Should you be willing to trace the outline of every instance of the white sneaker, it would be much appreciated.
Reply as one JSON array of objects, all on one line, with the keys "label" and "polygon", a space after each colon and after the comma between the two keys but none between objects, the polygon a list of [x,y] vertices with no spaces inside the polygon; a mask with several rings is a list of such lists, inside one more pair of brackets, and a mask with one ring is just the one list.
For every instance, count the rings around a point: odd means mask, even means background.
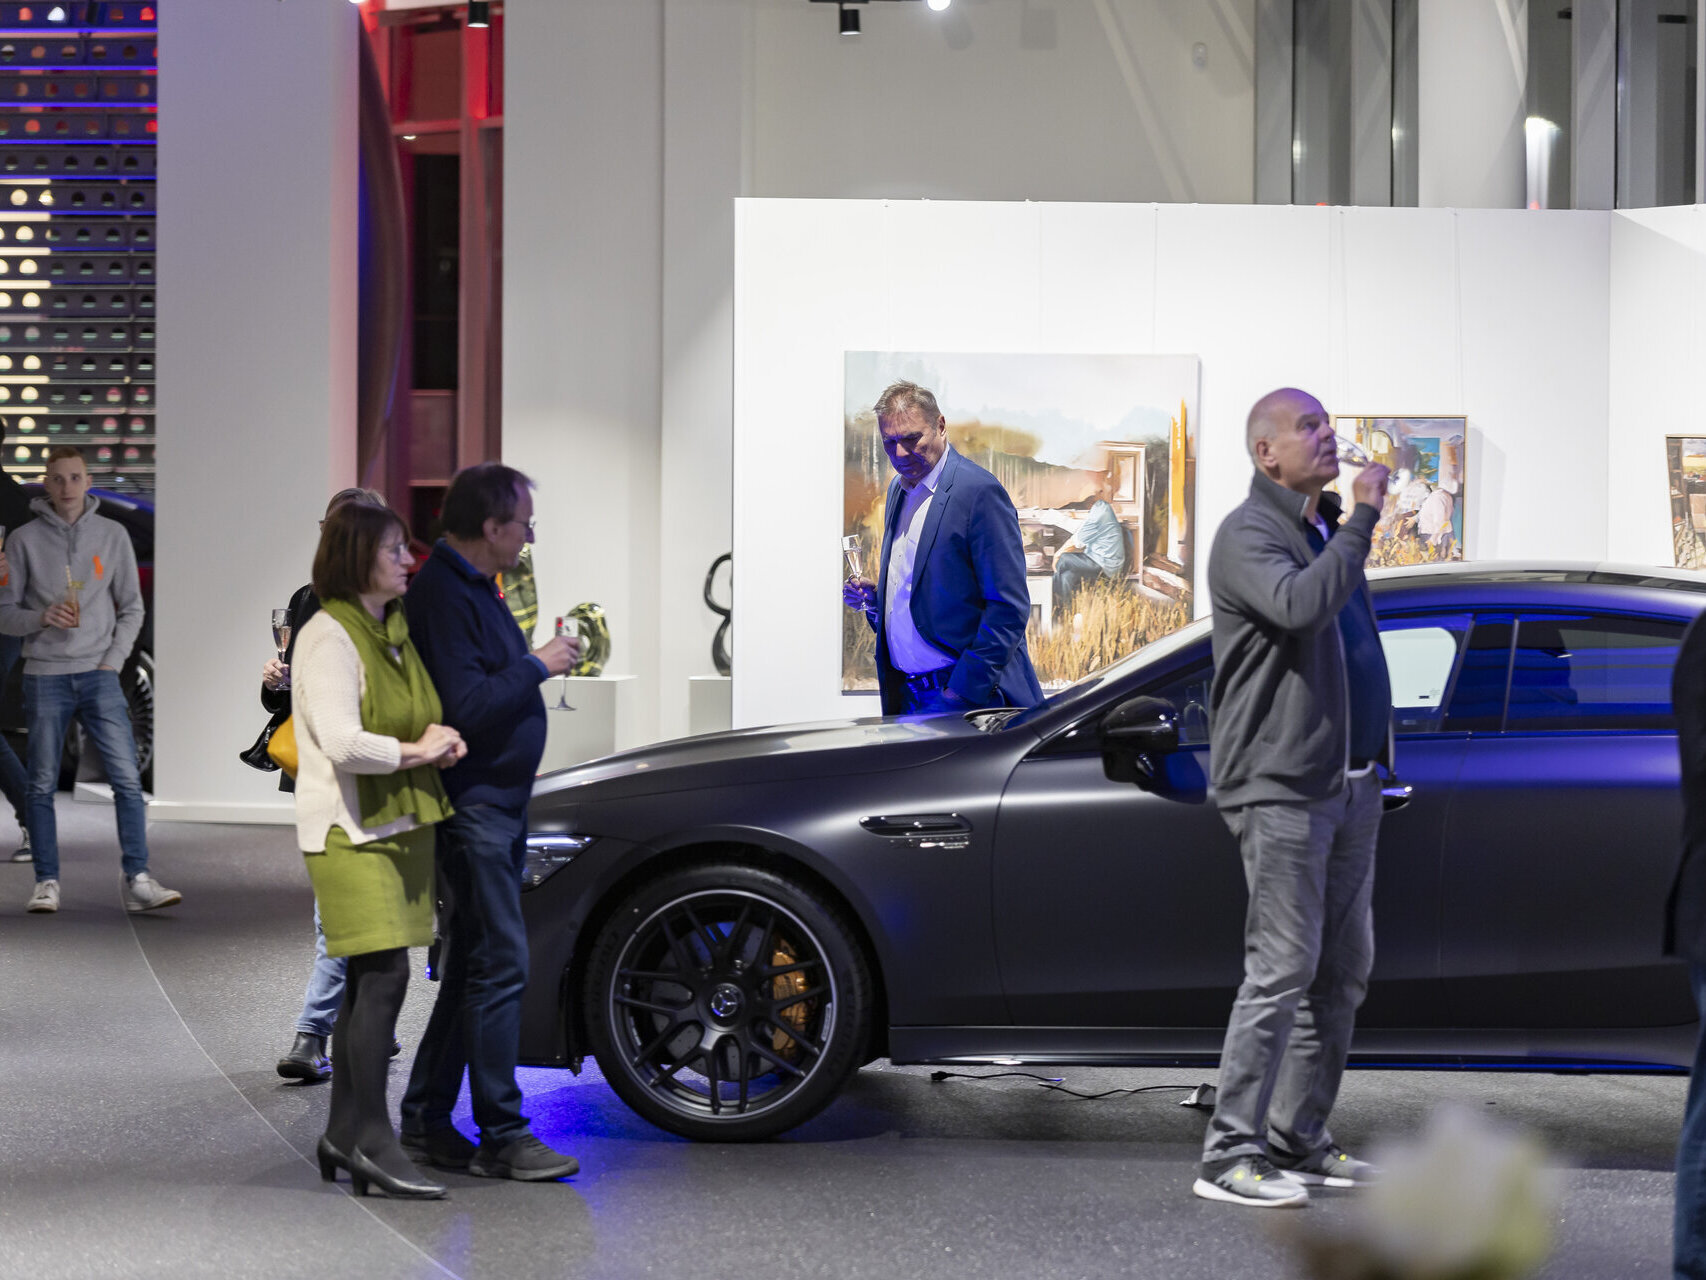
[{"label": "white sneaker", "polygon": [[22,863],[34,861],[28,830],[23,828],[18,846],[11,856],[10,860],[15,863]]},{"label": "white sneaker", "polygon": [[128,912],[140,912],[156,909],[176,904],[181,901],[181,893],[166,888],[153,879],[147,872],[143,871],[126,880],[125,904]]},{"label": "white sneaker", "polygon": [[37,882],[26,906],[27,911],[33,913],[51,913],[59,910],[59,886],[57,880],[52,879]]}]

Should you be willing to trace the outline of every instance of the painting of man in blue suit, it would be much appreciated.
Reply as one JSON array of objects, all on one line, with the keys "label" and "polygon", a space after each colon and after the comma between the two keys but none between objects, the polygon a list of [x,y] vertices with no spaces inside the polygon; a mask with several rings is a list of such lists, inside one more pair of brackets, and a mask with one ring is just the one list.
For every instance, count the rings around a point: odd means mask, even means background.
[{"label": "painting of man in blue suit", "polygon": [[1029,706],[1043,696],[1024,643],[1030,608],[1023,541],[1014,505],[996,477],[949,447],[946,421],[931,390],[902,380],[885,389],[874,405],[884,449],[896,473],[888,488],[879,580],[850,579],[843,588],[844,604],[862,611],[875,631],[881,705],[885,715],[942,713],[994,706]]}]

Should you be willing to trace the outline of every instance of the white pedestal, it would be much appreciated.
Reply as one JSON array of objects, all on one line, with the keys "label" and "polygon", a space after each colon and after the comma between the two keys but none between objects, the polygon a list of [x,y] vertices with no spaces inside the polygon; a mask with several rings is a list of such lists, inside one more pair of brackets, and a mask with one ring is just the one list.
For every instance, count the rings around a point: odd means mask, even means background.
[{"label": "white pedestal", "polygon": [[732,677],[717,675],[704,675],[689,677],[689,735],[696,735],[729,730],[732,726]]},{"label": "white pedestal", "polygon": [[553,677],[542,685],[547,710],[548,734],[539,772],[549,772],[633,746],[635,736],[633,727],[636,677],[631,675],[605,675],[594,677],[571,677],[566,680],[566,698],[575,711],[557,709],[565,681]]}]

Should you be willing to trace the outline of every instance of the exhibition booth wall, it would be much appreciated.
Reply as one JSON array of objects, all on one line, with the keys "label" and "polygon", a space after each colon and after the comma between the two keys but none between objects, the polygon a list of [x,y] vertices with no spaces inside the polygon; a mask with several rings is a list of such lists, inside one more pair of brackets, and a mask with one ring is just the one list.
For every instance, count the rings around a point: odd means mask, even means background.
[{"label": "exhibition booth wall", "polygon": [[1200,357],[1200,399],[1195,434],[1195,587],[1201,601],[1213,531],[1249,487],[1243,423],[1251,402],[1274,386],[1299,385],[1317,394],[1335,415],[1465,417],[1468,485],[1463,537],[1468,559],[1672,561],[1664,435],[1700,432],[1706,209],[1629,212],[748,200],[736,207],[734,491],[735,619],[734,721],[737,726],[877,714],[875,695],[842,693],[843,386],[847,352],[1150,353]]}]

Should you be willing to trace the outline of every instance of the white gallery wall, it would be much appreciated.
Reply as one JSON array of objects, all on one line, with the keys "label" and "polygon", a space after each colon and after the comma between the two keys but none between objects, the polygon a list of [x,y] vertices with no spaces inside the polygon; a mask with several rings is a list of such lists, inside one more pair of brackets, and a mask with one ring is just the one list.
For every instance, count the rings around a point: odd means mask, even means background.
[{"label": "white gallery wall", "polygon": [[1611,218],[1607,213],[1156,205],[741,200],[736,211],[734,518],[736,648],[733,715],[737,726],[876,713],[875,696],[839,693],[842,500],[842,361],[845,350],[1199,354],[1202,364],[1197,507],[1198,597],[1205,595],[1206,552],[1220,519],[1248,490],[1242,425],[1250,403],[1275,386],[1297,384],[1318,394],[1332,412],[1359,415],[1467,415],[1469,431],[1466,543],[1473,558],[1602,558],[1608,550],[1607,429],[1610,368]]},{"label": "white gallery wall", "polygon": [[159,189],[159,411],[166,428],[159,445],[155,626],[156,690],[154,820],[290,821],[292,811],[275,774],[258,773],[236,760],[266,721],[258,697],[260,668],[273,653],[266,620],[308,577],[320,517],[329,494],[355,482],[357,262],[357,11],[349,4],[280,4],[272,0],[173,0],[161,10]]},{"label": "white gallery wall", "polygon": [[[506,66],[504,449],[509,461],[541,471],[540,584],[546,616],[583,599],[605,603],[615,643],[608,671],[635,675],[639,738],[686,733],[688,677],[711,673],[710,642],[719,621],[700,600],[705,568],[732,545],[731,524],[733,201],[740,197],[1247,203],[1254,193],[1256,0],[963,0],[940,14],[921,4],[860,5],[864,33],[856,40],[837,37],[835,6],[795,0],[580,0],[510,6]],[[1448,0],[1465,23],[1431,23],[1421,48],[1429,124],[1420,141],[1430,203],[1521,203],[1520,98],[1508,0]],[[1457,111],[1473,66],[1491,77],[1469,113]]]},{"label": "white gallery wall", "polygon": [[1666,502],[1668,495],[1664,440],[1667,435],[1706,436],[1706,205],[1630,211],[1613,216],[1611,228],[1611,393],[1606,464],[1610,521],[1607,550],[1612,559],[1647,564],[1671,564],[1673,554]]},{"label": "white gallery wall", "polygon": [[701,601],[708,564],[731,546],[733,203],[738,196],[927,196],[963,199],[1248,200],[1252,193],[1254,0],[985,0],[933,14],[924,4],[861,5],[865,31],[857,41],[837,37],[835,7],[796,0],[580,0],[512,5],[506,14],[504,457],[540,479],[538,559],[542,611],[548,616],[584,599],[605,604],[614,640],[608,672],[636,675],[636,733],[644,740],[686,733],[688,677],[712,673],[710,645],[719,620]]}]

